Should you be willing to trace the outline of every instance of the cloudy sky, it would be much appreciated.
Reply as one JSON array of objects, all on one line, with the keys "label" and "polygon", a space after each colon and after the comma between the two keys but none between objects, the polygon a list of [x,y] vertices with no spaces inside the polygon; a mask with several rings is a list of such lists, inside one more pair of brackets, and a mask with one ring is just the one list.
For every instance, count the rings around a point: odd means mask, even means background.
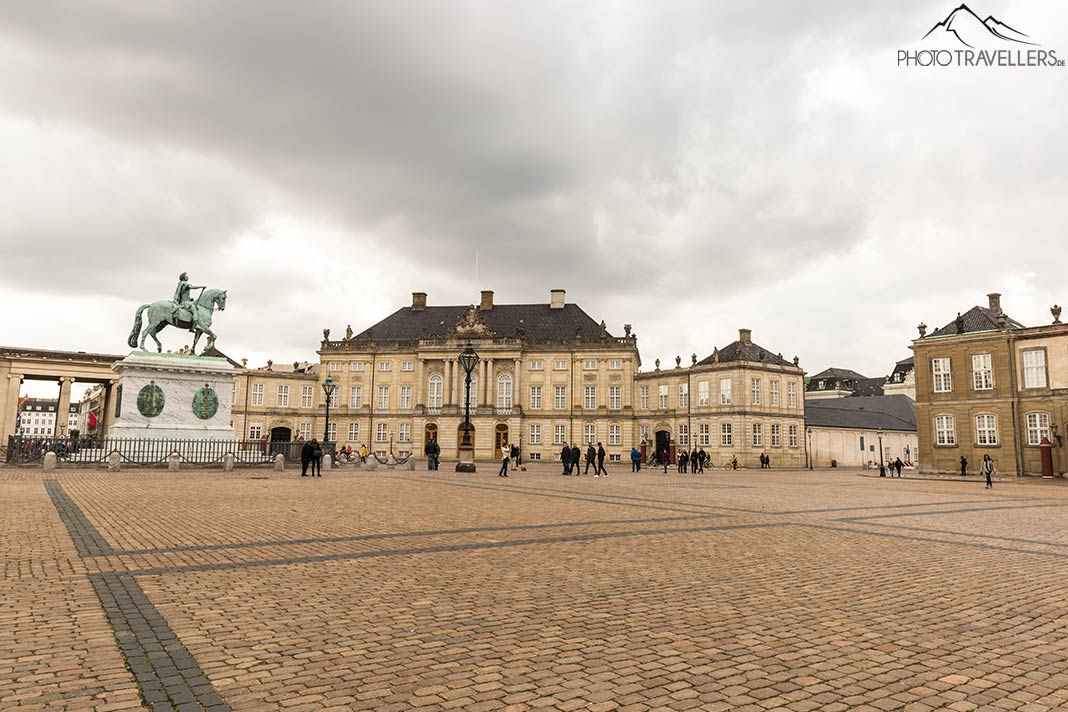
[{"label": "cloudy sky", "polygon": [[[906,355],[920,320],[937,327],[998,290],[1008,313],[1028,325],[1049,322],[1049,305],[1068,301],[1065,267],[1068,68],[898,68],[897,50],[933,46],[919,38],[958,3],[742,0],[558,2],[542,0],[301,2],[32,1],[0,5],[0,297],[6,305],[0,344],[123,354],[136,306],[172,296],[177,274],[186,269],[195,283],[229,288],[229,309],[216,317],[221,350],[256,363],[314,359],[322,328],[362,330],[426,290],[431,304],[468,304],[492,288],[499,303],[544,302],[556,287],[616,333],[633,323],[645,365],[725,345],[747,326],[757,343],[800,361],[812,373],[833,365],[879,376]],[[975,0],[972,4],[1068,58],[1068,4]],[[164,347],[178,349],[189,336],[165,330]]]}]

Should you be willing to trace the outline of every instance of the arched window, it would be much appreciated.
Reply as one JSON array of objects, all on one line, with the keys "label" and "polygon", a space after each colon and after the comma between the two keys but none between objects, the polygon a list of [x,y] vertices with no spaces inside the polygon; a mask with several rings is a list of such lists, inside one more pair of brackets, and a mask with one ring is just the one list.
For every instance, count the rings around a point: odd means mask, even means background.
[{"label": "arched window", "polygon": [[936,445],[951,446],[956,444],[955,425],[955,418],[951,415],[939,415],[934,418],[935,424],[935,441]]},{"label": "arched window", "polygon": [[443,381],[442,376],[438,375],[434,375],[429,378],[428,397],[427,407],[440,409],[442,407]]},{"label": "arched window", "polygon": [[[472,375],[469,393],[467,397],[467,405],[473,410],[477,407],[479,398],[478,397],[478,378]],[[461,389],[466,389],[466,385],[461,385]]]},{"label": "arched window", "polygon": [[1027,437],[1029,445],[1036,446],[1041,444],[1042,438],[1048,438],[1050,433],[1049,428],[1049,414],[1045,412],[1026,413]]},{"label": "arched window", "polygon": [[998,443],[996,414],[980,414],[975,417],[975,424],[976,444],[988,446],[996,445]]},{"label": "arched window", "polygon": [[502,374],[498,379],[497,390],[497,408],[508,409],[512,408],[512,379],[510,375],[506,374]]}]

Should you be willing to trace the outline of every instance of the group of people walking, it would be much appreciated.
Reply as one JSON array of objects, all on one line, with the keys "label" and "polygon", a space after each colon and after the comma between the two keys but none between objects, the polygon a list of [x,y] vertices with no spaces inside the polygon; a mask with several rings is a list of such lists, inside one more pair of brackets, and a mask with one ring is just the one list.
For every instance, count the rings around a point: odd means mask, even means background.
[{"label": "group of people walking", "polygon": [[[992,476],[996,473],[997,469],[994,461],[989,454],[985,454],[980,464],[980,474],[984,476],[986,481],[985,487],[992,490]],[[968,476],[967,470],[968,462],[965,456],[961,456],[960,460],[961,470],[961,476]]]},{"label": "group of people walking", "polygon": [[678,472],[682,473],[686,473],[688,468],[691,473],[703,473],[706,462],[711,466],[711,462],[706,452],[702,448],[699,450],[695,449],[689,452],[682,450],[678,455],[677,460]]},{"label": "group of people walking", "polygon": [[594,477],[607,477],[608,473],[604,466],[606,452],[601,442],[596,442],[596,449],[592,443],[588,444],[585,453],[585,459],[586,465],[584,473],[579,473],[579,468],[582,457],[582,449],[578,443],[571,445],[565,443],[560,454],[563,469],[562,476],[577,476],[581,474],[589,474],[590,468],[594,467]]}]

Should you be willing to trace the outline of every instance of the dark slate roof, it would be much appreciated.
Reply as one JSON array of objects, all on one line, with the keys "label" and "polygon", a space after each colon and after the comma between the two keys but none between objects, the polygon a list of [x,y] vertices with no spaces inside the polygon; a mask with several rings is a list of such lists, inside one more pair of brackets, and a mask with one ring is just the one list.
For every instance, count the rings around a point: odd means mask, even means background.
[{"label": "dark slate roof", "polygon": [[845,379],[860,380],[867,378],[853,370],[836,368],[832,367],[810,377],[814,380],[817,379],[836,379],[841,378]]},{"label": "dark slate roof", "polygon": [[852,397],[875,396],[883,396],[883,386],[886,380],[883,376],[877,378],[863,378],[855,382],[852,392]]},{"label": "dark slate roof", "polygon": [[[956,318],[928,336],[939,336],[954,335],[963,333],[994,330],[998,328],[997,321],[997,313],[986,307],[976,306],[961,315],[963,323],[963,330],[958,328]],[[1010,317],[1007,321],[1007,327],[1014,329],[1025,328],[1023,325]]]},{"label": "dark slate roof", "polygon": [[892,395],[890,396],[865,396],[805,401],[805,413],[806,425],[822,427],[904,431],[917,431],[915,403],[905,395]]},{"label": "dark slate roof", "polygon": [[[751,342],[747,344],[740,341],[736,341],[718,350],[718,362],[744,361],[789,366],[793,366],[793,363],[758,345]],[[714,355],[710,355],[698,362],[698,365],[709,365],[715,363]]]},{"label": "dark slate roof", "polygon": [[[601,334],[600,325],[575,304],[567,304],[561,309],[553,309],[547,304],[494,304],[490,310],[477,310],[487,327],[499,337],[514,337],[521,327],[525,338],[551,340],[575,339],[578,328],[584,338],[594,338]],[[427,306],[424,310],[414,311],[409,307],[404,307],[355,336],[356,340],[374,339],[379,340],[412,340],[433,335],[441,337],[456,326],[458,318],[471,306]]]},{"label": "dark slate roof", "polygon": [[213,345],[211,347],[203,351],[202,355],[210,357],[216,357],[223,358],[231,365],[238,368],[242,368],[241,364],[235,361],[226,354],[220,351]]}]

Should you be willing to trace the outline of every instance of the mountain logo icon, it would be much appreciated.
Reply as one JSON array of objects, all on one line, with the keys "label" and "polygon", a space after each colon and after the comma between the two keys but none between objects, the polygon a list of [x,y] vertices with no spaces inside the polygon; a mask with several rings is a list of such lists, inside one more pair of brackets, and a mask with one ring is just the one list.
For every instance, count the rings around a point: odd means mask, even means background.
[{"label": "mountain logo icon", "polygon": [[970,48],[1004,42],[1038,46],[1028,35],[1013,28],[991,15],[982,19],[964,3],[957,7],[944,19],[936,24],[924,35],[924,39],[934,35],[938,38],[938,33],[945,33],[951,35],[962,44]]}]

